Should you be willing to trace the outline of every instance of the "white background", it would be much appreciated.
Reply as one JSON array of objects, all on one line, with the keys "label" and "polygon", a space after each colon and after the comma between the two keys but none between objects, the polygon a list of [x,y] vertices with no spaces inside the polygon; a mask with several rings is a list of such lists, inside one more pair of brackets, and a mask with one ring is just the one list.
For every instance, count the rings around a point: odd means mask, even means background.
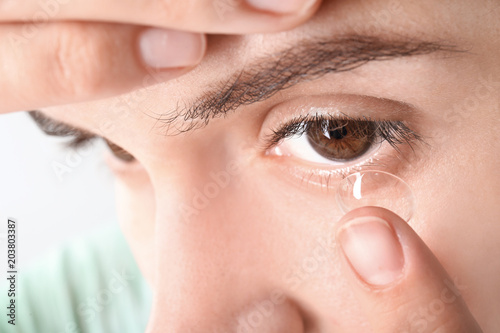
[{"label": "white background", "polygon": [[[81,152],[69,150],[63,144],[67,139],[50,137],[41,132],[27,114],[19,112],[0,116],[0,267],[3,271],[6,264],[6,241],[5,236],[8,216],[17,219],[19,223],[18,238],[19,253],[18,258],[20,268],[32,262],[62,242],[68,242],[73,237],[80,236],[105,224],[116,223],[116,219],[113,192],[113,179],[102,158],[105,148],[103,143],[95,144]],[[58,175],[54,168],[61,167],[65,172]]]}]

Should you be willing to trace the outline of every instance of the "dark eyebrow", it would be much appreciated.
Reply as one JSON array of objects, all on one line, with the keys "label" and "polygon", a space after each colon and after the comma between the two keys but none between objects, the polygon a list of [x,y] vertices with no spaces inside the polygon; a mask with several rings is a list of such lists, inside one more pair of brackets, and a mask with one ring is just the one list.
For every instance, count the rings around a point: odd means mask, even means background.
[{"label": "dark eyebrow", "polygon": [[[277,93],[302,82],[318,79],[327,74],[350,71],[372,61],[382,61],[405,57],[434,53],[439,51],[458,52],[455,46],[440,42],[419,41],[411,40],[387,40],[375,37],[354,35],[325,40],[308,40],[276,54],[260,58],[240,72],[234,74],[228,79],[213,84],[213,88],[203,94],[186,106],[179,106],[175,109],[159,116],[158,120],[166,130],[167,135],[172,126],[181,133],[207,125],[211,119],[223,116],[243,105],[248,105],[268,99]],[[177,120],[183,121],[180,125]]]}]

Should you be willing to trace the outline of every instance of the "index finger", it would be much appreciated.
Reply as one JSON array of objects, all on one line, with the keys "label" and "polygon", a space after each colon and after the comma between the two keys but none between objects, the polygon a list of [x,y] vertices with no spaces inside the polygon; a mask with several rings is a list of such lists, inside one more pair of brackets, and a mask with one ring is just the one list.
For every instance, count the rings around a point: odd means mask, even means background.
[{"label": "index finger", "polygon": [[354,292],[364,309],[375,333],[396,332],[407,332],[478,333],[482,332],[467,306],[460,292],[441,264],[431,251],[406,222],[390,211],[379,207],[363,207],[350,212],[341,219],[336,235],[345,257],[345,268]]},{"label": "index finger", "polygon": [[32,0],[12,1],[3,2],[0,6],[0,22],[19,22],[23,21],[44,22],[62,20],[74,20],[128,23],[191,31],[211,33],[244,33],[271,32],[289,29],[300,24],[309,18],[316,11],[320,4],[320,0],[171,0]]}]

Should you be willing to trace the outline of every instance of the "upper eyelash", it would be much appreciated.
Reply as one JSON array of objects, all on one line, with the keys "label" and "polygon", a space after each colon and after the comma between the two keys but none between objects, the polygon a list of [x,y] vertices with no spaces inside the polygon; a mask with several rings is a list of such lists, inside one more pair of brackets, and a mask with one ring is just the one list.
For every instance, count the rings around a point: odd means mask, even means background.
[{"label": "upper eyelash", "polygon": [[71,149],[77,149],[82,148],[99,139],[103,139],[115,156],[122,160],[129,162],[135,161],[135,157],[119,146],[105,138],[84,130],[79,129],[67,124],[56,121],[49,117],[38,111],[30,111],[28,113],[42,131],[48,135],[63,137],[70,137],[69,141],[65,143],[65,146]]},{"label": "upper eyelash", "polygon": [[[274,130],[267,141],[266,149],[271,149],[286,139],[296,135],[304,135],[313,124],[324,124],[325,121],[333,122],[352,121],[358,124],[362,122],[371,122],[374,126],[374,130],[368,134],[365,130],[363,134],[373,139],[379,139],[388,142],[396,151],[400,152],[399,145],[406,144],[413,150],[413,144],[416,142],[424,142],[423,138],[417,133],[411,129],[402,121],[375,120],[368,117],[357,118],[348,116],[344,114],[340,117],[330,115],[318,114],[312,115],[302,115],[288,121],[278,129]],[[70,148],[75,149],[80,148],[99,138],[97,135],[81,130],[69,125],[55,121],[38,111],[29,111],[28,114],[32,117],[39,128],[48,135],[63,137],[71,137],[70,141],[65,144]],[[359,126],[359,130],[367,128]]]},{"label": "upper eyelash", "polygon": [[407,126],[403,121],[375,120],[368,117],[357,118],[344,115],[340,117],[326,114],[316,114],[312,115],[302,115],[288,121],[278,129],[273,130],[267,141],[266,149],[270,149],[278,145],[284,140],[293,136],[305,134],[313,125],[319,125],[323,126],[327,122],[338,124],[337,127],[342,127],[342,122],[351,121],[358,126],[362,123],[370,123],[374,126],[371,132],[366,131],[366,126],[360,126],[357,128],[360,134],[370,138],[372,140],[379,139],[382,141],[387,141],[396,151],[400,152],[399,145],[404,144],[409,145],[413,151],[413,144],[417,142],[423,142],[423,138],[417,133]]}]

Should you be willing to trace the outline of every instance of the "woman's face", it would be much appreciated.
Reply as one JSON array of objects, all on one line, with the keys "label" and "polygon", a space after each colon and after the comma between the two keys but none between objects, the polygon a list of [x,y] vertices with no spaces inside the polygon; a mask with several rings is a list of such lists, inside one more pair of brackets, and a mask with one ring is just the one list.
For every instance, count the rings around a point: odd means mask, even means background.
[{"label": "woman's face", "polygon": [[[155,294],[148,332],[355,332],[367,332],[366,321],[339,270],[339,260],[332,231],[341,214],[334,195],[341,179],[352,171],[376,169],[392,173],[407,181],[416,199],[416,207],[410,223],[459,286],[473,314],[486,332],[500,325],[497,314],[500,300],[491,296],[500,294],[500,265],[499,182],[500,46],[500,3],[494,0],[470,1],[335,0],[326,2],[312,21],[290,32],[242,36],[210,36],[207,57],[197,69],[176,80],[150,86],[120,97],[83,104],[45,109],[45,115],[100,135],[125,149],[137,159],[129,164],[110,157],[109,164],[116,174],[117,198],[121,225],[139,264]],[[144,82],[159,80],[154,72]],[[230,5],[220,14],[231,15]],[[391,196],[390,191],[381,191],[381,196]]]}]

